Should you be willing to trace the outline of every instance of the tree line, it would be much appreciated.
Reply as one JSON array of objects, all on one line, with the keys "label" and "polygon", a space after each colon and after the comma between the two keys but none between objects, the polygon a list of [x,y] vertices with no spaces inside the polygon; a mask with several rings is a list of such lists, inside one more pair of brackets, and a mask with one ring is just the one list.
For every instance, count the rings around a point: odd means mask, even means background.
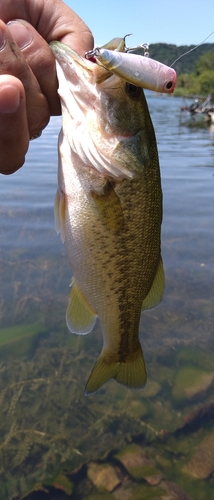
[{"label": "tree line", "polygon": [[159,44],[150,44],[150,57],[170,66],[172,65],[174,61],[187,52],[190,52],[177,61],[173,66],[177,73],[178,77],[177,82],[177,86],[174,93],[176,95],[198,95],[207,96],[209,93],[214,99],[214,44],[206,43],[198,47],[193,51],[194,45],[188,46],[178,46],[170,44],[160,43]]}]

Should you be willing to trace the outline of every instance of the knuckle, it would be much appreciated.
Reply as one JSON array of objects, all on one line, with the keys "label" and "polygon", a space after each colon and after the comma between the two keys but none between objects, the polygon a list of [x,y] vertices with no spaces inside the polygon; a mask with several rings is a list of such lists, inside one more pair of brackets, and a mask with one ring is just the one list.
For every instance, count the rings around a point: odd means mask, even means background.
[{"label": "knuckle", "polygon": [[22,167],[25,161],[25,156],[27,152],[29,144],[29,138],[25,136],[22,141],[15,138],[9,134],[8,135],[4,134],[4,137],[0,139],[0,148],[1,152],[0,161],[0,172],[3,174],[8,175],[13,173]]},{"label": "knuckle", "polygon": [[24,165],[25,159],[25,155],[19,156],[21,157],[17,159],[17,156],[12,158],[8,158],[8,154],[7,157],[7,158],[4,163],[1,158],[0,167],[0,173],[4,175],[10,175],[17,171],[18,170]]},{"label": "knuckle", "polygon": [[48,112],[36,117],[34,114],[33,116],[28,118],[28,122],[29,130],[30,137],[36,137],[40,136],[43,130],[45,129],[49,122],[50,116],[50,115]]},{"label": "knuckle", "polygon": [[50,48],[46,43],[45,47],[42,47],[41,50],[36,49],[34,52],[30,52],[26,56],[26,62],[28,67],[33,74],[37,81],[41,89],[44,90],[44,85],[48,80],[50,88],[55,87],[57,88],[57,80],[55,64],[55,60]]}]

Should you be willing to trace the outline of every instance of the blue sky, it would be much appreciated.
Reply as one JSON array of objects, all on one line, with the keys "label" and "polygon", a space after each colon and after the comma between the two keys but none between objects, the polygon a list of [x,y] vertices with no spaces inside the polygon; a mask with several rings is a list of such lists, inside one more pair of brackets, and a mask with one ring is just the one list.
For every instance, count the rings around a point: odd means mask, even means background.
[{"label": "blue sky", "polygon": [[[152,43],[164,42],[179,45],[188,45],[201,43],[214,29],[214,0],[169,0],[73,0],[64,0],[86,23],[92,31],[97,45],[105,43],[115,36],[123,36],[128,33],[133,33],[129,40],[129,45],[138,45],[145,42]],[[207,42],[214,43],[214,32]]]}]

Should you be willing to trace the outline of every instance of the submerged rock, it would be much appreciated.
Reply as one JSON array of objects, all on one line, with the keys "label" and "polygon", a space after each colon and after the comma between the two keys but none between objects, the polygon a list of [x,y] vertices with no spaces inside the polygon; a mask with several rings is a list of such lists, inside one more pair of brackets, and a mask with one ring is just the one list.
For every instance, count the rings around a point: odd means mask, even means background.
[{"label": "submerged rock", "polygon": [[112,500],[115,498],[109,493],[99,493],[95,492],[97,493],[93,493],[88,496],[87,495],[87,500]]},{"label": "submerged rock", "polygon": [[133,484],[125,486],[121,486],[115,490],[113,494],[113,498],[117,500],[148,500],[152,499],[157,500],[194,500],[188,494],[177,485],[169,481],[162,480],[158,486],[150,486],[147,484]]},{"label": "submerged rock", "polygon": [[145,402],[137,399],[134,399],[130,401],[129,405],[129,409],[131,413],[139,418],[144,418],[149,415],[149,409]]},{"label": "submerged rock", "polygon": [[73,493],[74,487],[74,486],[71,480],[65,474],[61,473],[51,479],[44,482],[44,486],[50,487],[51,486],[57,490],[61,490],[68,495],[70,495]]},{"label": "submerged rock", "polygon": [[118,453],[114,456],[126,469],[131,476],[136,479],[145,479],[148,477],[159,476],[159,472],[155,465],[154,461],[147,457],[142,448],[135,444],[130,444],[124,448]]},{"label": "submerged rock", "polygon": [[192,456],[189,462],[185,467],[184,470],[194,476],[198,478],[205,479],[211,475],[214,470],[214,432],[206,437],[200,444],[196,451]]},{"label": "submerged rock", "polygon": [[160,483],[160,487],[165,488],[166,488],[167,492],[167,495],[156,500],[193,500],[187,493],[176,484],[170,481],[165,480],[167,481],[163,481]]},{"label": "submerged rock", "polygon": [[120,483],[121,482],[116,470],[114,467],[108,464],[100,464],[93,462],[92,462],[88,464],[87,475],[90,480],[95,487],[100,490],[105,490],[109,492],[113,491]]},{"label": "submerged rock", "polygon": [[175,400],[179,401],[187,399],[191,399],[200,395],[208,390],[214,380],[214,372],[206,372],[196,368],[192,367],[182,367],[177,373],[172,391],[172,395]]},{"label": "submerged rock", "polygon": [[148,398],[152,398],[156,396],[161,390],[161,385],[156,381],[148,380],[143,392],[143,397]]},{"label": "submerged rock", "polygon": [[183,419],[183,423],[181,427],[177,428],[175,432],[174,431],[174,436],[178,437],[181,434],[188,434],[196,431],[201,428],[206,428],[207,424],[211,421],[213,422],[214,416],[214,402],[208,403],[208,405],[205,401],[205,404],[201,405],[201,406],[196,408],[186,415],[185,415]]},{"label": "submerged rock", "polygon": [[208,371],[212,372],[214,369],[214,361],[212,352],[205,350],[200,347],[191,345],[191,346],[186,347],[179,350],[177,354],[177,361],[180,367],[181,363],[184,366],[194,366],[199,369]]},{"label": "submerged rock", "polygon": [[158,486],[152,487],[147,484],[131,484],[133,485],[123,486],[119,487],[113,494],[113,498],[117,500],[145,500],[149,499],[159,500],[164,499],[171,500],[170,498],[166,497],[167,493],[167,489]]}]

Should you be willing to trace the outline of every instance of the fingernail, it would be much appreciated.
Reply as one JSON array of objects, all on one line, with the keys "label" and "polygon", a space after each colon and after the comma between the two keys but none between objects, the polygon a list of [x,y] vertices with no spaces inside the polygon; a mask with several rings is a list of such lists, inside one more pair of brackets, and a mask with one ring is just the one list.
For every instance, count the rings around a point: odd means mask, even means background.
[{"label": "fingernail", "polygon": [[5,33],[0,27],[0,49],[1,51],[4,47],[6,43]]},{"label": "fingernail", "polygon": [[2,84],[0,87],[0,113],[7,114],[11,113],[15,113],[18,109],[20,105],[20,102],[21,98],[19,90],[14,86],[9,84]]},{"label": "fingernail", "polygon": [[22,49],[23,49],[30,45],[33,39],[30,31],[25,25],[18,21],[10,21],[7,25],[15,41],[21,50]]}]

